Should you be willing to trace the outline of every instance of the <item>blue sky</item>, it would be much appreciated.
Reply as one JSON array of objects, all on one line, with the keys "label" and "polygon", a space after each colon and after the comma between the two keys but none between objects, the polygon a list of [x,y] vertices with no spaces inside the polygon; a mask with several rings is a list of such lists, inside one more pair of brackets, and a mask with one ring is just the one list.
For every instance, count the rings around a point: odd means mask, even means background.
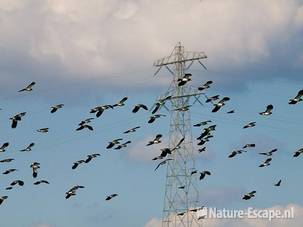
[{"label": "blue sky", "polygon": [[[60,1],[54,0],[44,1],[26,0],[21,2],[2,0],[0,4],[0,49],[2,53],[0,57],[0,108],[0,143],[10,142],[10,146],[0,159],[15,158],[14,162],[0,164],[0,172],[10,168],[18,168],[16,172],[1,176],[0,195],[7,195],[8,199],[1,205],[1,224],[6,227],[93,227],[97,226],[158,227],[162,214],[166,168],[160,168],[155,174],[154,169],[157,163],[150,160],[166,146],[169,129],[169,117],[159,119],[152,125],[147,124],[149,113],[141,110],[136,114],[131,113],[133,106],[140,102],[150,106],[168,87],[172,76],[163,69],[158,76],[154,77],[153,61],[170,54],[175,44],[181,40],[187,50],[203,51],[209,56],[205,62],[209,71],[203,70],[198,64],[192,66],[193,79],[191,85],[196,86],[213,79],[214,85],[207,91],[208,95],[230,96],[231,100],[219,113],[211,113],[211,105],[196,105],[191,108],[192,123],[210,119],[218,125],[214,137],[207,145],[207,153],[197,155],[197,169],[210,169],[213,174],[204,181],[199,182],[201,205],[230,208],[245,208],[249,206],[261,208],[296,206],[297,218],[288,222],[288,226],[301,226],[303,214],[303,200],[301,194],[302,157],[292,158],[293,152],[302,147],[302,119],[303,103],[292,106],[287,103],[303,86],[303,47],[302,43],[303,21],[303,2],[298,0],[284,1],[245,1],[236,0],[220,1],[148,1],[144,0],[120,1]],[[94,131],[75,131],[78,123],[88,117],[94,117],[88,111],[97,105],[114,104],[125,96],[129,97],[124,107],[107,111],[92,123]],[[48,180],[51,184],[34,186],[29,165],[34,161],[40,161],[39,178]],[[119,137],[132,141],[128,148],[118,151],[105,149],[109,141]],[[278,148],[270,167],[263,168],[257,166],[265,159],[256,153]],[[257,143],[256,148],[233,159],[226,158],[232,150],[241,148],[245,143]],[[83,158],[92,153],[101,153],[100,157],[74,170],[71,169],[73,162]],[[264,223],[228,223],[219,220],[208,224],[213,227],[248,225],[259,227]],[[9,118],[22,111],[28,112],[16,129],[11,129]],[[65,192],[76,184],[84,185],[85,189],[79,189],[77,196],[65,200]],[[159,132],[164,135],[163,143],[148,148],[144,145]],[[23,179],[26,185],[6,192],[6,187],[15,179]],[[270,103],[275,107],[272,116],[262,118],[259,114]],[[31,93],[17,93],[19,89],[32,81],[37,81]],[[257,190],[257,197],[245,203],[240,197],[252,190]],[[54,114],[50,114],[50,106],[63,102],[65,107]],[[125,135],[121,132],[136,126],[142,126],[136,133]],[[251,121],[256,121],[258,126],[243,131],[242,126]],[[36,144],[32,151],[27,153],[18,152],[32,142]],[[118,192],[118,197],[109,202],[105,202],[105,196]],[[39,134],[36,129],[50,127],[49,134]],[[283,226],[283,222],[265,223],[268,226]],[[276,188],[272,185],[282,178],[282,187]],[[196,138],[202,129],[193,128],[193,134]],[[227,115],[226,110],[235,109],[235,114]]]}]

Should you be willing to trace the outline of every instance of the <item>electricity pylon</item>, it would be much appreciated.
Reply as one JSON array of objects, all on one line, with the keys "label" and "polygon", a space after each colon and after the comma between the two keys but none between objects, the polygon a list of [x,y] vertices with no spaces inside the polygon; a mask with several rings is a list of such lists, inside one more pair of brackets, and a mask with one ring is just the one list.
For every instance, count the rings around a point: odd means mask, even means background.
[{"label": "electricity pylon", "polygon": [[[162,227],[198,227],[202,225],[198,219],[197,213],[189,210],[199,207],[199,191],[197,187],[197,175],[190,174],[195,168],[195,154],[193,149],[191,121],[189,107],[196,102],[200,102],[199,97],[204,93],[199,93],[192,88],[188,83],[183,86],[178,86],[178,79],[182,78],[194,62],[197,61],[205,68],[201,60],[208,57],[202,52],[185,52],[182,44],[178,42],[170,56],[155,61],[154,66],[158,67],[155,76],[163,66],[173,75],[173,80],[169,88],[164,97],[169,97],[170,104],[169,108],[165,103],[164,107],[170,112],[170,118],[169,147],[175,147],[183,137],[185,140],[170,156],[171,160],[167,161],[167,168],[165,192],[164,205],[162,221]],[[192,98],[194,101],[191,103]]]}]

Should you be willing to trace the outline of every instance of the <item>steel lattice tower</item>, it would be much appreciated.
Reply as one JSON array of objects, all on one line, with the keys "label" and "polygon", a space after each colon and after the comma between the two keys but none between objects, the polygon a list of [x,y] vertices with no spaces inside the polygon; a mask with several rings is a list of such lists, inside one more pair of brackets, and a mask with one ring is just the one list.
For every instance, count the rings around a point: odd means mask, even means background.
[{"label": "steel lattice tower", "polygon": [[[198,61],[205,69],[205,67],[200,60],[208,57],[202,52],[185,52],[182,44],[178,42],[170,56],[157,60],[154,64],[158,69],[155,74],[159,72],[162,67],[166,67],[173,76],[173,80],[169,88],[164,97],[171,96],[169,107],[165,105],[165,109],[169,110],[170,118],[169,147],[175,147],[182,138],[186,138],[179,148],[169,156],[174,160],[167,161],[167,168],[165,192],[164,205],[162,221],[162,227],[200,227],[201,225],[196,212],[190,212],[190,208],[195,208],[199,206],[199,192],[197,186],[197,176],[191,176],[191,171],[195,169],[195,157],[192,140],[192,132],[190,110],[184,110],[180,111],[180,108],[191,106],[196,101],[200,102],[199,98],[202,93],[197,93],[192,87],[187,84],[179,88],[177,79],[182,78],[194,61]],[[194,99],[193,103],[190,102]]]}]

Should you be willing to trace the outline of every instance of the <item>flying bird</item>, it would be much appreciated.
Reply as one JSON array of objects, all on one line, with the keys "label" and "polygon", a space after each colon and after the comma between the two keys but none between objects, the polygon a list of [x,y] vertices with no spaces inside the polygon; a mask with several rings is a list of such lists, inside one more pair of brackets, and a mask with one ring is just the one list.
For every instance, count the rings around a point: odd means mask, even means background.
[{"label": "flying bird", "polygon": [[5,200],[9,197],[7,196],[0,196],[0,206],[4,201]]},{"label": "flying bird", "polygon": [[123,98],[117,103],[112,106],[114,107],[120,107],[125,105],[125,103],[128,99],[128,97],[125,97]]},{"label": "flying bird", "polygon": [[37,83],[34,82],[32,82],[24,88],[18,91],[19,92],[28,91],[32,91],[33,89],[32,90],[33,86]]},{"label": "flying bird", "polygon": [[109,149],[113,147],[118,144],[120,144],[120,141],[124,140],[121,138],[118,139],[114,139],[113,141],[109,142],[108,147],[107,145],[106,149]]},{"label": "flying bird", "polygon": [[265,116],[271,115],[273,110],[273,106],[274,105],[270,104],[268,106],[267,104],[266,110],[264,112],[260,112],[259,114]]},{"label": "flying bird", "polygon": [[178,86],[180,87],[185,85],[187,82],[191,81],[191,76],[193,75],[189,73],[185,73],[185,74],[182,78],[178,78],[177,83],[178,81]]},{"label": "flying bird", "polygon": [[0,163],[8,163],[14,160],[13,158],[6,158],[8,159],[4,159],[0,160]]},{"label": "flying bird", "polygon": [[125,134],[132,132],[136,132],[136,130],[140,128],[140,126],[136,126],[136,127],[129,129],[128,130],[123,132]]},{"label": "flying bird", "polygon": [[247,148],[251,148],[257,146],[255,144],[251,143],[252,144],[247,144],[243,146],[243,149]]},{"label": "flying bird", "polygon": [[26,114],[26,112],[23,112],[19,113],[16,115],[10,118],[10,119],[12,122],[11,126],[12,128],[16,128],[19,120],[20,121],[21,121],[23,116],[27,115]]},{"label": "flying bird", "polygon": [[95,154],[91,154],[87,155],[87,160],[86,158],[85,163],[87,163],[91,161],[93,159],[101,155],[98,153],[93,153]]},{"label": "flying bird", "polygon": [[172,160],[174,159],[169,158],[167,159],[166,159],[158,164],[154,170],[155,171],[162,165],[166,164],[168,161]]},{"label": "flying bird", "polygon": [[91,130],[89,131],[93,131],[93,127],[90,125],[86,123],[82,123],[81,126],[79,123],[79,127],[75,130],[78,131],[85,129],[85,128]]},{"label": "flying bird", "polygon": [[258,166],[261,167],[265,167],[270,165],[272,163],[270,163],[272,160],[272,158],[269,158],[267,159],[262,163]]},{"label": "flying bird", "polygon": [[220,110],[225,104],[225,102],[230,100],[230,98],[229,97],[225,97],[221,99],[218,103],[214,104],[214,109],[213,107],[212,112],[216,112]]},{"label": "flying bird", "polygon": [[258,154],[269,156],[272,156],[275,151],[276,153],[277,149],[272,149],[271,151],[267,152],[262,152]]},{"label": "flying bird", "polygon": [[281,179],[276,183],[273,185],[279,187],[281,184],[282,180]]},{"label": "flying bird", "polygon": [[118,194],[112,194],[108,196],[107,196],[105,200],[108,201],[112,199],[113,199],[113,198],[118,196]]},{"label": "flying bird", "polygon": [[80,164],[85,163],[85,160],[77,160],[79,161],[75,161],[73,164],[72,169],[76,169]]},{"label": "flying bird", "polygon": [[234,108],[233,110],[231,110],[225,113],[230,114],[236,113],[235,112]]},{"label": "flying bird", "polygon": [[299,155],[303,154],[303,148],[301,148],[295,152],[293,156],[294,157],[298,157]]},{"label": "flying bird", "polygon": [[49,184],[49,182],[45,180],[41,180],[37,181],[32,184],[37,185],[44,183],[42,184]]},{"label": "flying bird", "polygon": [[5,144],[4,142],[0,148],[0,152],[5,152],[7,147],[9,146],[9,142],[5,142]]},{"label": "flying bird", "polygon": [[255,127],[256,126],[256,122],[250,122],[242,127],[245,128],[243,129]]},{"label": "flying bird", "polygon": [[166,101],[171,99],[172,97],[173,96],[168,96],[164,98],[157,100],[159,101],[155,103],[155,106],[153,110],[152,109],[152,114],[155,114],[159,109],[160,111],[161,107],[165,105]]},{"label": "flying bird", "polygon": [[25,148],[19,151],[23,152],[27,151],[31,151],[33,147],[35,144],[36,143],[31,142],[33,143],[31,143]]},{"label": "flying bird", "polygon": [[7,170],[6,170],[1,174],[5,174],[6,175],[13,172],[17,171],[17,169],[12,168]]},{"label": "flying bird", "polygon": [[113,109],[113,106],[111,105],[101,105],[103,106],[98,106],[93,108],[93,109],[90,110],[90,113],[96,113],[96,116],[97,118],[101,116],[105,110],[109,109],[109,108]]},{"label": "flying bird", "polygon": [[192,126],[196,127],[199,127],[204,126],[213,121],[209,120],[206,120],[208,121],[203,121],[198,123]]},{"label": "flying bird", "polygon": [[151,141],[150,140],[146,146],[151,146],[149,145],[157,144],[161,143],[161,140],[159,140],[163,137],[162,136],[161,134],[157,134],[155,138]]},{"label": "flying bird", "polygon": [[67,199],[71,197],[71,196],[75,196],[78,189],[82,188],[86,188],[85,187],[80,185],[75,185],[77,186],[74,186],[69,190],[65,193],[65,198]]},{"label": "flying bird", "polygon": [[199,173],[201,174],[200,175],[199,180],[200,180],[204,179],[206,175],[211,175],[210,171],[203,171]]},{"label": "flying bird", "polygon": [[116,150],[121,149],[126,147],[128,146],[126,145],[131,143],[131,141],[127,141],[122,144],[120,144],[114,148]]},{"label": "flying bird", "polygon": [[248,152],[245,150],[236,150],[232,151],[232,152],[228,157],[228,158],[232,158],[239,154],[243,153],[244,152]]},{"label": "flying bird", "polygon": [[36,178],[38,174],[38,170],[40,167],[40,163],[36,162],[33,162],[30,166],[31,169],[32,167],[32,174],[33,178]]},{"label": "flying bird", "polygon": [[302,100],[303,94],[303,89],[299,91],[295,97],[289,100],[288,104],[297,104],[297,103],[302,101],[303,99]]},{"label": "flying bird", "polygon": [[219,99],[219,95],[214,95],[216,96],[209,97],[207,98],[206,103],[215,101]]},{"label": "flying bird", "polygon": [[205,90],[211,87],[209,86],[214,82],[212,81],[207,81],[206,83],[199,87],[198,86],[198,90],[203,91],[201,90]]},{"label": "flying bird", "polygon": [[148,107],[146,105],[142,104],[139,104],[135,105],[135,106],[132,111],[133,113],[137,113],[141,108],[145,110],[148,110]]},{"label": "flying bird", "polygon": [[16,180],[12,182],[11,181],[10,185],[13,186],[17,185],[22,186],[24,185],[24,181],[20,180]]},{"label": "flying bird", "polygon": [[64,104],[59,104],[55,105],[51,107],[51,111],[49,112],[54,113],[58,110],[64,107]]},{"label": "flying bird", "polygon": [[242,199],[244,200],[248,200],[252,198],[253,197],[255,197],[256,191],[252,191],[244,195]]},{"label": "flying bird", "polygon": [[49,132],[49,128],[40,128],[42,129],[38,129],[37,132],[44,133],[48,133]]},{"label": "flying bird", "polygon": [[156,119],[161,117],[165,117],[167,115],[161,114],[157,114],[150,116],[150,117],[148,121],[148,123],[153,123]]}]

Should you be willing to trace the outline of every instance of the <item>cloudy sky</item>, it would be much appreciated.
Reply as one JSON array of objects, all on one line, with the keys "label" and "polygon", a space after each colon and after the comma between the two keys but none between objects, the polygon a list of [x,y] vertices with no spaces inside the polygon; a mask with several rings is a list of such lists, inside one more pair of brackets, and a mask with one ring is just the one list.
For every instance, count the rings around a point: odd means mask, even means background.
[{"label": "cloudy sky", "polygon": [[[176,44],[180,41],[188,51],[204,51],[209,58],[204,61],[209,71],[204,70],[198,65],[194,65],[189,72],[194,76],[191,85],[197,86],[210,79],[215,82],[208,95],[230,96],[231,100],[222,112],[211,114],[211,105],[194,106],[191,111],[192,123],[210,119],[218,125],[215,138],[207,144],[207,153],[198,155],[197,168],[211,170],[213,175],[199,185],[201,205],[238,209],[250,206],[261,208],[280,208],[295,207],[297,217],[287,223],[277,220],[268,224],[265,220],[207,220],[207,224],[214,227],[263,226],[301,226],[303,213],[303,198],[298,188],[302,188],[302,158],[292,158],[293,152],[303,146],[301,133],[303,104],[291,106],[287,103],[303,86],[303,0],[102,0],[0,0],[0,108],[0,143],[11,142],[8,149],[0,158],[15,158],[14,162],[0,165],[1,172],[9,168],[18,168],[16,172],[1,176],[0,196],[7,194],[8,198],[0,207],[2,225],[6,227],[94,227],[99,226],[118,227],[159,227],[162,214],[166,168],[154,172],[155,162],[150,161],[168,143],[169,129],[169,116],[158,121],[153,125],[146,124],[149,114],[143,111],[136,114],[131,113],[132,107],[139,102],[150,106],[162,94],[166,92],[172,76],[164,69],[154,78],[153,60],[169,55]],[[93,116],[88,112],[93,106],[114,103],[126,95],[129,99],[123,108],[107,112],[93,123],[94,131],[75,132],[79,120]],[[51,185],[34,186],[29,166],[34,160],[41,163],[39,178],[47,179]],[[109,151],[105,149],[108,141],[121,137],[132,140],[129,148],[119,151]],[[263,159],[257,153],[279,148],[270,168],[262,169],[257,167]],[[250,142],[258,145],[253,151],[233,160],[226,158],[230,152]],[[101,157],[76,170],[71,170],[72,162],[83,158],[90,153],[101,153]],[[16,130],[11,129],[9,118],[23,110],[28,113]],[[76,197],[66,200],[63,193],[76,184],[86,185],[85,189],[79,190]],[[164,135],[163,144],[149,148],[144,145],[158,132]],[[4,189],[15,179],[25,180],[25,186],[8,191]],[[274,105],[274,114],[267,118],[257,115],[270,103]],[[34,91],[24,94],[16,92],[32,81],[36,81]],[[257,190],[257,197],[250,201],[242,201],[242,195],[252,190]],[[65,107],[52,116],[49,112],[50,105],[64,103]],[[126,136],[121,132],[138,125],[142,126],[137,133]],[[249,121],[257,121],[257,127],[243,132],[242,126]],[[32,141],[36,144],[32,152],[25,153],[18,152]],[[118,193],[119,197],[108,203],[103,200],[110,193]],[[35,129],[49,126],[50,132],[46,135],[38,134]],[[282,186],[276,189],[273,185],[278,179],[282,179]],[[226,110],[236,108],[235,115],[225,115]],[[193,136],[199,135],[201,129],[194,129]]]}]

